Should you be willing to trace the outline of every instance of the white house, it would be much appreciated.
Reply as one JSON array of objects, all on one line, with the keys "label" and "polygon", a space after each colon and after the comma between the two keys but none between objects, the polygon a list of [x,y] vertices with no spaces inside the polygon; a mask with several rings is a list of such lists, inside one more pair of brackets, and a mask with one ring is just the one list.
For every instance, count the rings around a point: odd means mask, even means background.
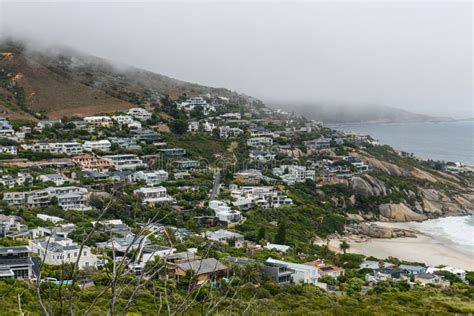
[{"label": "white house", "polygon": [[275,263],[283,265],[290,269],[294,270],[295,272],[293,275],[293,282],[298,284],[301,283],[307,283],[317,285],[319,276],[319,272],[316,267],[307,265],[288,262],[271,258],[269,258],[265,261],[272,263]]},{"label": "white house", "polygon": [[83,152],[82,145],[77,142],[63,142],[59,143],[38,143],[21,145],[24,149],[35,152],[48,152],[55,153],[71,155],[80,154]]},{"label": "white house", "polygon": [[209,208],[213,209],[216,215],[220,221],[230,223],[237,223],[241,221],[242,220],[242,216],[240,211],[233,210],[224,202],[216,200],[214,200],[209,202]]},{"label": "white house", "polygon": [[215,106],[211,104],[207,103],[207,102],[204,98],[200,97],[193,97],[183,102],[177,104],[177,109],[189,112],[197,108],[201,108],[203,112],[206,116],[207,115],[211,112],[215,112],[216,110]]},{"label": "white house", "polygon": [[252,204],[256,205],[263,208],[278,207],[285,205],[289,205],[293,204],[292,199],[287,197],[283,192],[278,190],[271,186],[244,186],[235,188],[231,192],[231,196],[237,200],[236,202],[241,200],[246,199],[250,200]]},{"label": "white house", "polygon": [[4,136],[2,137],[9,136],[13,136],[15,132],[11,124],[5,118],[1,117],[0,118],[0,136]]},{"label": "white house", "polygon": [[465,281],[466,275],[466,271],[462,269],[458,269],[450,266],[446,266],[441,268],[430,267],[426,269],[426,273],[433,274],[438,271],[446,271],[451,273],[455,275],[461,279],[461,280]]},{"label": "white house", "polygon": [[132,116],[130,115],[115,115],[117,116],[113,116],[112,119],[118,122],[120,125],[125,124],[129,124],[133,122],[134,120]]},{"label": "white house", "polygon": [[151,119],[152,115],[152,113],[151,113],[146,110],[142,108],[132,108],[128,110],[127,114],[141,121],[145,121]]},{"label": "white house", "polygon": [[143,204],[156,204],[168,202],[172,202],[174,200],[167,193],[167,189],[161,186],[157,186],[159,187],[143,187],[134,191],[134,195],[135,195],[141,198]]},{"label": "white house", "polygon": [[238,233],[227,230],[221,229],[220,229],[216,231],[207,231],[203,233],[202,232],[203,238],[204,237],[210,240],[227,243],[228,241],[233,240],[235,241],[235,248],[239,248],[243,247],[244,240],[244,236]]},{"label": "white house", "polygon": [[103,158],[108,160],[112,163],[116,170],[122,171],[125,170],[135,170],[140,168],[144,168],[147,166],[143,162],[137,155],[133,154],[123,154],[119,155],[106,155],[101,158]]},{"label": "white house", "polygon": [[262,162],[268,162],[275,159],[276,155],[272,153],[267,151],[253,150],[252,150],[249,155],[249,156],[252,160],[256,160]]},{"label": "white house", "polygon": [[108,140],[98,140],[96,141],[85,141],[83,145],[83,149],[86,151],[110,151],[111,147],[111,142]]},{"label": "white house", "polygon": [[154,186],[159,184],[165,181],[167,181],[169,176],[167,171],[162,170],[158,170],[154,171],[139,171],[134,173],[133,178],[136,181],[143,181],[149,186]]},{"label": "white house", "polygon": [[17,155],[17,151],[18,151],[16,146],[0,146],[0,154],[4,154]]},{"label": "white house", "polygon": [[72,155],[81,154],[83,151],[81,144],[77,142],[73,141],[74,142],[49,143],[50,148],[50,151],[54,153],[59,153],[63,154]]},{"label": "white house", "polygon": [[195,121],[192,121],[188,123],[188,132],[192,133],[194,132],[198,132],[199,130],[200,125],[199,122]]},{"label": "white house", "polygon": [[315,180],[316,174],[315,170],[308,169],[304,166],[294,165],[283,165],[272,170],[273,175],[281,177],[284,182],[290,185],[297,183],[304,182],[308,179],[311,180]]},{"label": "white house", "polygon": [[49,187],[45,189],[22,192],[5,192],[3,195],[3,200],[11,205],[26,205],[29,207],[37,207],[50,205],[53,197],[57,197],[58,205],[65,210],[69,209],[86,210],[91,209],[87,204],[87,196],[88,190],[85,188],[73,186],[68,186],[66,187]]},{"label": "white house", "polygon": [[275,244],[268,242],[264,247],[265,249],[278,251],[281,252],[287,252],[290,248],[290,246],[285,245]]},{"label": "white house", "polygon": [[68,238],[51,236],[43,239],[31,240],[29,244],[31,251],[37,254],[42,261],[43,257],[46,264],[56,265],[60,265],[64,263],[75,263],[80,255],[79,263],[78,265],[80,269],[91,267],[95,267],[97,262],[97,257],[91,253],[91,249],[87,246],[84,246],[80,254],[80,246]]},{"label": "white house", "polygon": [[110,127],[113,125],[112,118],[109,116],[90,116],[88,117],[84,117],[83,121],[84,120],[88,124],[93,126],[104,127]]},{"label": "white house", "polygon": [[55,224],[59,222],[64,221],[64,219],[56,216],[53,216],[45,214],[37,214],[36,216],[41,219],[45,221],[49,221]]},{"label": "white house", "polygon": [[52,182],[56,185],[54,186],[61,186],[65,183],[67,179],[61,174],[42,174],[44,175],[39,175],[37,178],[37,180],[44,182]]},{"label": "white house", "polygon": [[272,146],[273,144],[273,139],[269,137],[252,137],[254,138],[249,138],[247,141],[247,145],[253,147],[261,147]]},{"label": "white house", "polygon": [[207,121],[206,120],[203,124],[203,127],[204,131],[209,133],[213,132],[213,131],[216,127],[217,126],[213,123],[211,123]]}]

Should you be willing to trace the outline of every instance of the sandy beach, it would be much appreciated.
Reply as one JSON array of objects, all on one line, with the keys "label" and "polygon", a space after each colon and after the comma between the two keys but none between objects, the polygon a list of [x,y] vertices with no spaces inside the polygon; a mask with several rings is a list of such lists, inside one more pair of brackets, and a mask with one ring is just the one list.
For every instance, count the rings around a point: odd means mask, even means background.
[{"label": "sandy beach", "polygon": [[[422,262],[428,265],[435,266],[444,264],[463,269],[470,270],[474,270],[474,253],[457,248],[451,243],[444,240],[437,239],[425,234],[418,233],[416,238],[371,239],[364,241],[347,240],[350,244],[349,252],[354,253],[358,253],[379,258],[396,257],[402,260],[417,262]],[[376,223],[381,226],[393,227],[416,230],[412,223]],[[334,250],[338,250],[339,240],[330,240],[330,248]]]}]

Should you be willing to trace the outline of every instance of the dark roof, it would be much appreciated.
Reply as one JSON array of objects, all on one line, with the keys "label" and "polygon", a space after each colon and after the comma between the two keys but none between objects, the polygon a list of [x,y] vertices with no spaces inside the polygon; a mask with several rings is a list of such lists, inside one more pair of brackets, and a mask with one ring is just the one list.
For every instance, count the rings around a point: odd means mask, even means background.
[{"label": "dark roof", "polygon": [[0,248],[0,255],[3,254],[7,254],[23,252],[28,252],[29,250],[30,249],[26,246],[17,246],[15,247],[4,247]]},{"label": "dark roof", "polygon": [[210,273],[220,271],[226,270],[227,267],[214,258],[206,258],[208,259],[203,259],[188,261],[181,263],[177,264],[177,267],[184,271],[192,270],[198,275]]},{"label": "dark roof", "polygon": [[429,279],[434,279],[438,277],[437,275],[429,273],[418,273],[416,276],[416,278],[426,279],[431,280]]},{"label": "dark roof", "polygon": [[4,266],[5,265],[9,266],[22,265],[26,265],[33,264],[31,257],[22,257],[18,258],[0,258],[0,266]]},{"label": "dark roof", "polygon": [[374,271],[376,271],[383,274],[392,274],[403,273],[407,271],[402,269],[396,268],[381,268]]}]

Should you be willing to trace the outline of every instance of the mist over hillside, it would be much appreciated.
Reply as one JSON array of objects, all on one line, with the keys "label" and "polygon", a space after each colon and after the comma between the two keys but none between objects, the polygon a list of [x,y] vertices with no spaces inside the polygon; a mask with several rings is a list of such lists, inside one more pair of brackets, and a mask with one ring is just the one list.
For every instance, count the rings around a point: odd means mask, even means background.
[{"label": "mist over hillside", "polygon": [[118,64],[108,60],[90,55],[66,47],[52,46],[42,47],[29,42],[24,42],[14,39],[7,39],[0,42],[0,110],[3,116],[21,119],[33,119],[41,117],[60,118],[66,114],[70,115],[83,116],[95,113],[124,110],[139,105],[154,105],[164,96],[175,98],[184,95],[192,96],[209,94],[227,97],[233,99],[248,98],[224,88],[214,88],[175,79],[156,73],[131,66]]},{"label": "mist over hillside", "polygon": [[268,102],[270,106],[284,109],[306,117],[308,119],[313,119],[322,121],[326,123],[347,123],[376,122],[382,123],[415,122],[440,121],[451,120],[450,118],[425,115],[411,112],[397,108],[379,105],[354,105],[330,103],[315,103],[295,104],[276,102]]}]

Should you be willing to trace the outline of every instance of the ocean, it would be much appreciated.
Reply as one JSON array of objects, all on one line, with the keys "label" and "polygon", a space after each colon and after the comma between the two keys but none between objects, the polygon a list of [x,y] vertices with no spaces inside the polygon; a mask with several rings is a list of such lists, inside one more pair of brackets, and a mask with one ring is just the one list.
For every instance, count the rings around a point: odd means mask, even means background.
[{"label": "ocean", "polygon": [[413,223],[413,227],[420,232],[428,235],[445,244],[450,244],[459,250],[474,256],[474,215],[467,216],[461,216],[449,217],[433,219],[418,223]]},{"label": "ocean", "polygon": [[382,124],[374,123],[337,125],[327,126],[344,131],[370,135],[381,143],[389,145],[399,150],[411,153],[420,158],[427,159],[450,161],[459,161],[469,165],[474,165],[474,147],[473,143],[474,133],[474,121],[464,121],[460,122],[446,122],[432,123],[428,122],[418,123],[398,123]]}]

